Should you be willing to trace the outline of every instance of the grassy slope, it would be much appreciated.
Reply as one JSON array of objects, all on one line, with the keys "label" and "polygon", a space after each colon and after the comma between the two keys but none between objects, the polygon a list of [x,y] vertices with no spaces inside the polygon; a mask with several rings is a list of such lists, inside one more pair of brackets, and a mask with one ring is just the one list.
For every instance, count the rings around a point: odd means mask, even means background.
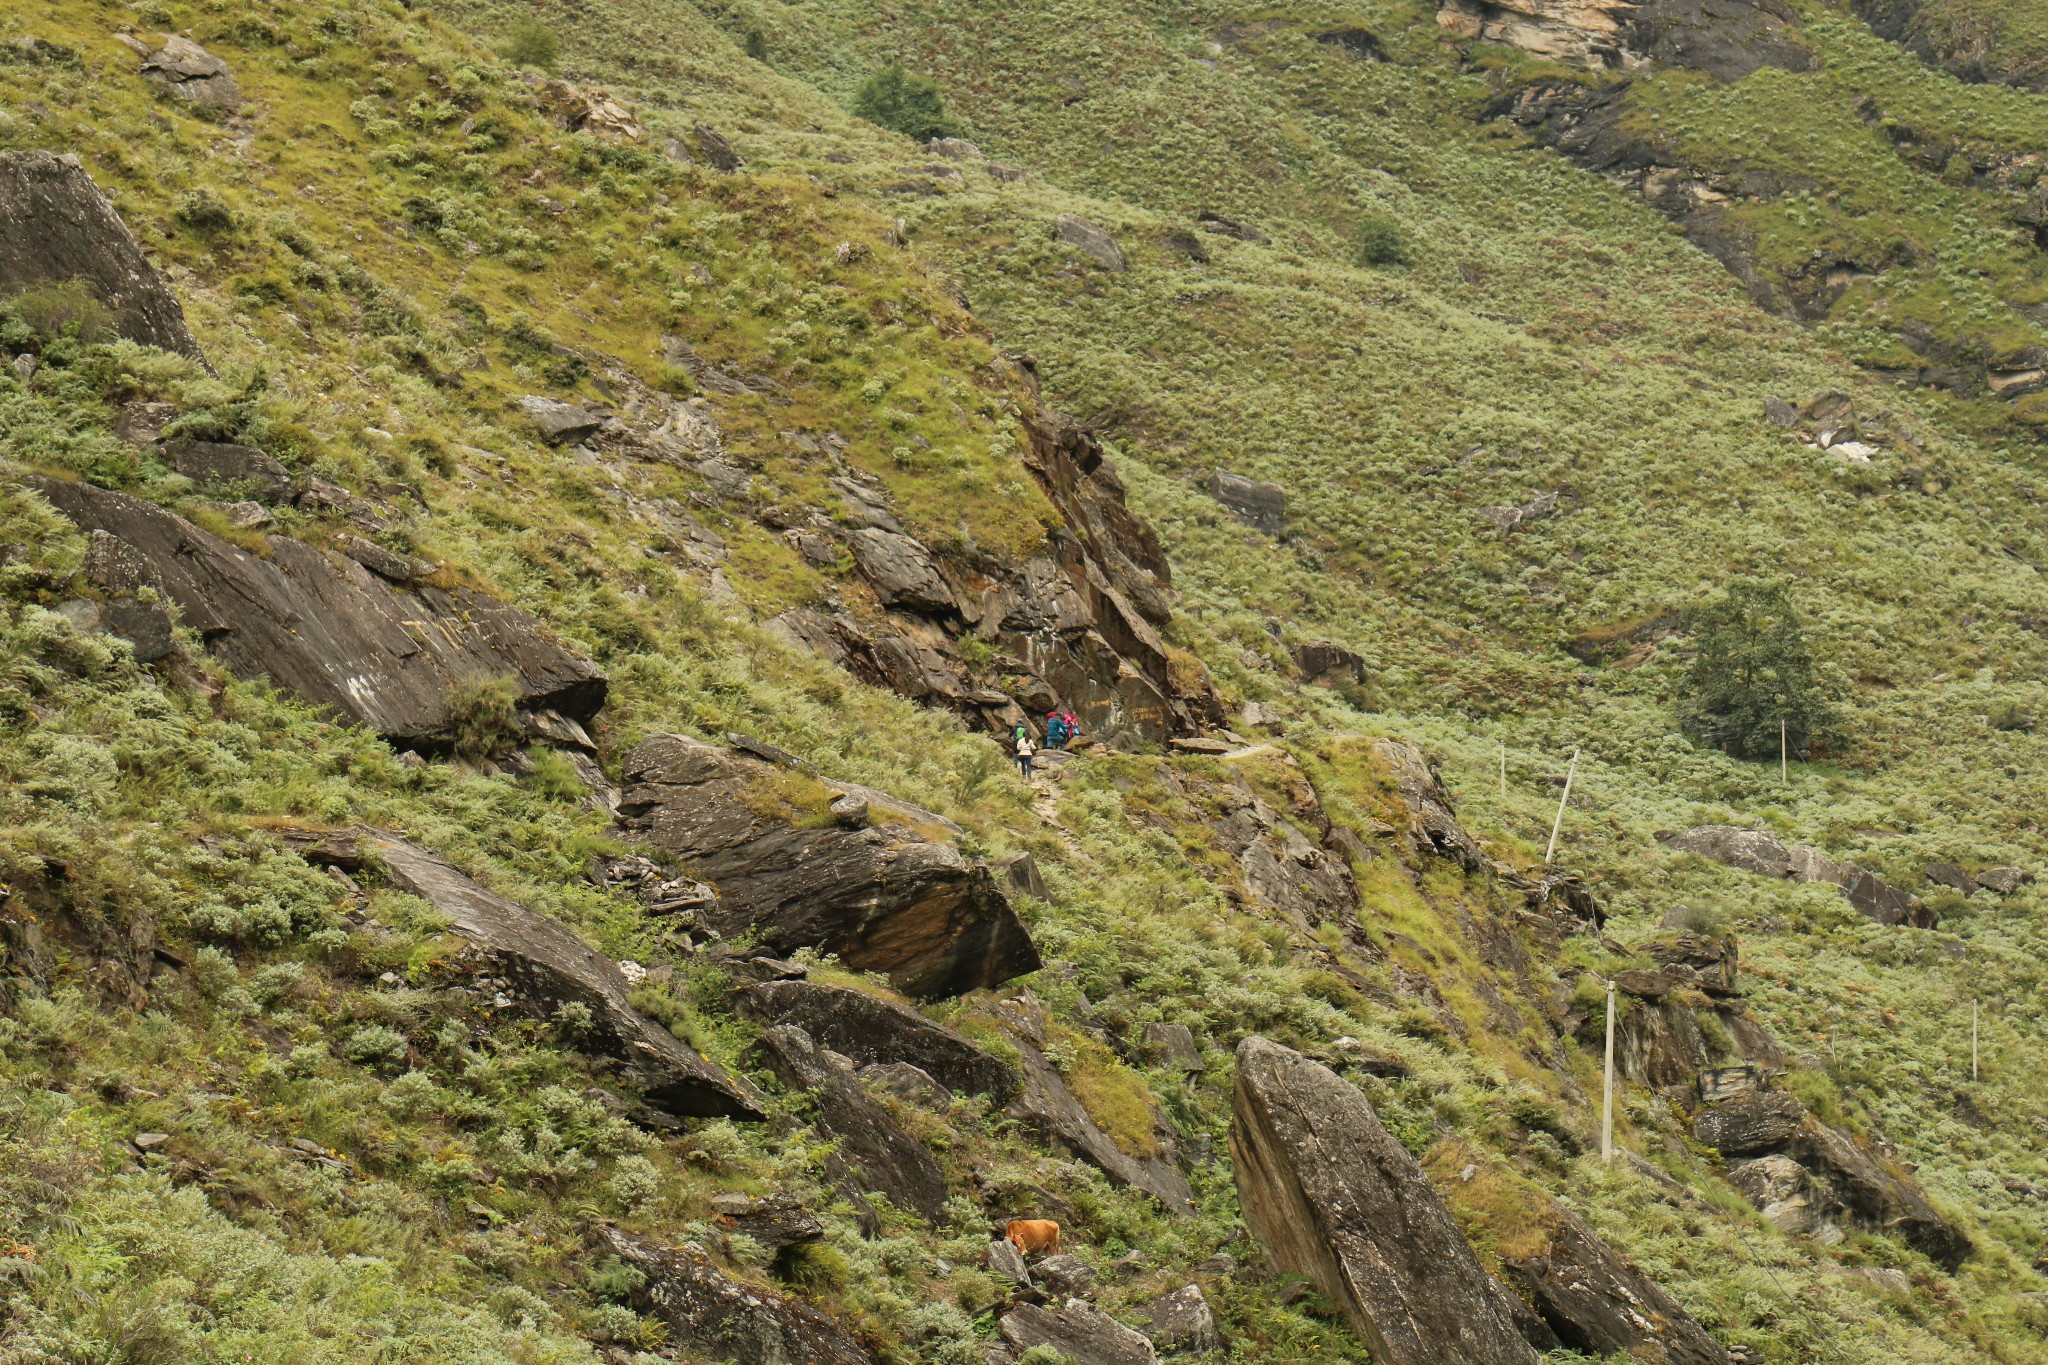
[{"label": "grassy slope", "polygon": [[[1252,1027],[1311,1045],[1347,1032],[1411,1058],[1421,1079],[1376,1096],[1411,1142],[1476,1135],[1566,1191],[1718,1328],[1788,1361],[1831,1335],[1851,1357],[1931,1361],[2004,1351],[2041,1219],[1972,1172],[2033,1174],[2026,1012],[1991,1009],[1982,1129],[1956,1117],[1953,1012],[1970,984],[1994,979],[2016,1006],[2034,983],[2033,901],[1964,917],[1955,936],[1872,931],[1814,892],[1761,886],[1649,853],[1648,830],[1732,807],[1904,869],[1922,852],[2028,857],[2033,740],[1991,732],[1967,751],[1928,737],[1998,699],[2030,700],[2031,637],[2009,625],[2028,583],[1998,542],[2028,536],[2014,473],[1968,442],[1937,439],[1948,494],[1858,492],[1754,423],[1757,393],[1817,389],[1843,373],[1799,334],[1754,317],[1717,271],[1620,198],[1466,124],[1478,90],[1432,68],[1354,67],[1285,33],[1212,54],[1204,30],[1089,5],[979,34],[954,10],[753,12],[833,92],[896,47],[941,68],[986,143],[1033,166],[1040,183],[902,202],[872,189],[925,158],[734,54],[730,34],[675,6],[621,4],[571,29],[571,57],[640,97],[656,130],[711,116],[766,175],[726,182],[551,137],[454,34],[371,7],[319,6],[279,23],[282,45],[177,6],[267,105],[247,151],[152,101],[101,36],[123,12],[81,1],[5,22],[91,52],[85,69],[7,68],[8,145],[75,146],[188,283],[196,323],[234,382],[260,364],[278,377],[252,431],[301,464],[416,484],[434,510],[420,546],[491,580],[599,653],[618,684],[610,743],[659,727],[748,728],[954,815],[985,845],[1036,844],[1057,893],[1036,931],[1079,974],[1039,989],[1063,1013],[1087,996],[1227,1042]],[[819,423],[840,426],[935,526],[964,514],[1015,524],[995,419],[932,435],[961,465],[906,469],[895,435],[946,405],[878,414],[860,389],[878,369],[914,399],[967,381],[988,350],[919,268],[883,252],[861,279],[832,281],[831,244],[881,238],[858,199],[904,215],[1004,343],[1031,346],[1063,402],[1114,420],[1191,593],[1187,637],[1244,693],[1283,700],[1329,803],[1372,801],[1323,731],[1380,726],[1423,735],[1452,761],[1475,827],[1526,858],[1561,745],[1590,747],[1573,846],[1640,931],[1676,896],[1737,916],[1765,980],[1759,1005],[1902,1147],[1987,1240],[1962,1302],[1934,1276],[1896,1305],[1822,1272],[1827,1260],[1738,1219],[1656,1203],[1647,1184],[1544,1148],[1516,1114],[1571,1094],[1483,1033],[1471,1048],[1403,1035],[1414,1023],[1347,994],[1203,879],[1171,797],[1136,799],[1157,760],[1089,772],[1063,802],[1064,837],[1034,829],[986,750],[948,725],[772,652],[617,522],[594,472],[534,449],[503,416],[509,395],[548,383],[530,326],[647,365],[661,330],[682,330],[718,357],[776,356]],[[386,900],[396,944],[335,943],[330,892],[251,846],[201,856],[188,835],[269,814],[396,823],[643,962],[665,953],[629,910],[574,885],[600,827],[543,787],[437,769],[424,777],[251,686],[229,685],[218,708],[94,654],[48,617],[14,608],[13,647],[60,664],[11,682],[9,857],[69,856],[116,916],[147,908],[190,937],[226,884],[236,911],[293,928],[237,935],[141,1030],[72,998],[20,1011],[5,1039],[26,1152],[6,1165],[69,1190],[76,1226],[29,1224],[47,1272],[27,1288],[29,1343],[112,1339],[146,1322],[157,1358],[346,1357],[403,1294],[435,1298],[416,1333],[474,1334],[474,1358],[575,1358],[570,1329],[637,1336],[573,1246],[580,1209],[690,1230],[713,1187],[813,1181],[808,1154],[719,1130],[652,1145],[590,1106],[553,1039],[507,1022],[465,1039],[423,994],[363,987],[358,962],[425,965],[437,940]],[[1859,676],[1857,771],[1801,773],[1791,795],[1670,739],[1656,669],[1582,684],[1555,647],[1567,632],[1690,597],[1734,567],[1776,564],[1786,535],[1829,651]],[[950,1360],[990,1287],[971,1271],[935,1284],[928,1256],[972,1259],[968,1227],[861,1242],[841,1216],[816,1284],[878,1339]],[[1168,1277],[1229,1235],[1228,1178],[1206,1177],[1199,1222],[1164,1227],[1135,1201],[952,1115],[953,1162],[982,1166],[998,1196],[1050,1183],[1081,1202],[1091,1253],[1143,1244]],[[1267,611],[1370,649],[1386,716],[1285,699],[1272,672],[1237,661]],[[85,375],[73,391],[2,389],[19,459],[90,469],[176,502],[163,471],[122,466]],[[1217,462],[1289,482],[1304,533],[1278,556],[1187,487]],[[1221,1305],[1247,1359],[1336,1359],[1330,1330],[1246,1285]],[[1117,280],[1075,270],[1045,239],[1061,210],[1116,223],[1139,264]],[[1225,245],[1198,271],[1151,240],[1212,206],[1267,222],[1275,247]],[[1396,211],[1425,250],[1406,273],[1352,269],[1350,221],[1365,206]],[[1504,546],[1471,514],[1567,478],[1587,507]],[[473,65],[504,145],[466,152],[453,118],[411,101]],[[1454,930],[1382,863],[1366,879],[1384,920],[1462,962]],[[812,352],[785,339],[835,282],[870,320]],[[774,463],[775,414],[724,405],[730,440],[805,497],[804,470]],[[692,979],[677,1006],[714,1054],[735,1058],[745,1032],[710,1010],[717,981]],[[228,199],[244,226],[221,241],[176,226],[177,195],[202,183]],[[142,1127],[174,1131],[181,1165],[125,1176],[114,1140]],[[1052,50],[1132,128],[1042,95]],[[1229,1084],[1220,1065],[1175,1115],[1219,1144]],[[349,1153],[360,1180],[305,1174],[282,1142],[303,1133]],[[762,593],[779,547],[734,523],[736,587]],[[1630,1116],[1658,1157],[1710,1190],[1640,1096]],[[453,240],[400,228],[422,191],[453,199]],[[130,360],[135,385],[226,405],[203,381]],[[451,394],[415,374],[482,354],[494,365]],[[1494,733],[1513,742],[1514,794],[1486,796]],[[286,1343],[302,1294],[343,1329]],[[558,221],[518,187],[535,168],[575,211]],[[688,475],[641,469],[642,493],[688,496]],[[384,1298],[325,1269],[362,1255]],[[466,465],[456,441],[504,454],[501,476]],[[1848,1258],[1914,1264],[1894,1246],[1868,1241]],[[379,1056],[374,1025],[406,1035],[412,1054]],[[1959,656],[2002,671],[1943,687]],[[22,1211],[48,1197],[20,1182],[0,1191]],[[28,539],[32,510],[8,506],[10,539]],[[63,568],[77,541],[52,534],[45,556]],[[1173,127],[1170,157],[1137,138]]]}]

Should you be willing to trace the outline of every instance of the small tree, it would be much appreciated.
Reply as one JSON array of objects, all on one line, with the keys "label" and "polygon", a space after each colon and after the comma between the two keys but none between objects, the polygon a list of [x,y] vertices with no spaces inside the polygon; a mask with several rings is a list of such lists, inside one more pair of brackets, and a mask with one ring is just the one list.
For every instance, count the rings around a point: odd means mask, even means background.
[{"label": "small tree", "polygon": [[856,91],[853,110],[858,116],[921,142],[951,135],[952,126],[946,115],[936,82],[927,77],[910,75],[899,65],[893,65],[869,76]]},{"label": "small tree", "polygon": [[1381,266],[1401,265],[1407,263],[1409,251],[1406,235],[1400,223],[1389,215],[1374,212],[1365,214],[1360,221],[1360,252],[1362,260],[1368,265]]},{"label": "small tree", "polygon": [[1832,722],[1831,710],[1815,672],[1814,661],[1797,614],[1783,585],[1739,582],[1731,586],[1720,601],[1693,613],[1690,623],[1697,651],[1687,682],[1687,694],[1681,704],[1681,727],[1695,742],[1711,745],[1743,759],[1777,756],[1782,736],[1794,756],[1805,757],[1815,736]]}]

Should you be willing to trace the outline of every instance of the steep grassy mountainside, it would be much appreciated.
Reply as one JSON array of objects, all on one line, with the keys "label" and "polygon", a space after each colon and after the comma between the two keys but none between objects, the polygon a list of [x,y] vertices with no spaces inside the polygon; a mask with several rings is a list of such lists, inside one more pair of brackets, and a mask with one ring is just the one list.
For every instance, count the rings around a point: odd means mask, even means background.
[{"label": "steep grassy mountainside", "polygon": [[1870,0],[1857,8],[1879,34],[1908,45],[1912,50],[1967,81],[2006,83],[2039,92],[2048,82],[2048,19],[2030,7],[1986,4],[1973,0],[1939,0],[1935,3],[1915,3],[1911,0]]},{"label": "steep grassy mountainside", "polygon": [[[1032,1322],[1092,1323],[1102,1360],[1184,1349],[1242,1362],[1373,1360],[1356,1293],[1272,1246],[1272,1210],[1250,1210],[1241,1040],[1270,1037],[1355,1085],[1554,1363],[1610,1349],[1556,1285],[1619,1264],[1671,1294],[1635,1360],[2026,1362],[2047,1358],[2048,1090],[2042,1084],[2048,790],[2039,403],[2048,393],[2038,168],[2048,97],[2031,92],[2026,16],[1962,5],[1770,8],[1770,61],[1583,67],[1497,41],[1503,6],[1328,2],[592,0],[579,4],[53,0],[0,13],[0,156],[74,155],[170,283],[200,355],[143,346],[74,264],[0,293],[0,1361],[1052,1361]],[[1838,716],[1803,762],[1746,764],[1681,737],[1691,607],[1755,578],[1791,585]],[[403,731],[373,699],[492,631],[516,664],[561,653],[604,681],[541,697],[519,670],[462,678]],[[848,113],[864,80],[893,63],[934,79],[964,145],[917,143]],[[1023,781],[990,733],[1057,703],[1081,710],[1091,742]],[[1074,1256],[1021,1285],[989,1241],[1007,1217],[1056,1218]],[[267,646],[330,667],[325,709],[236,652],[270,602],[291,600]],[[1611,1007],[1623,1042],[1614,1162],[1599,1159],[1600,1048]],[[318,655],[362,602],[388,611],[376,668]],[[1285,517],[1254,528],[1213,492],[1219,470],[1279,485]],[[1727,824],[1761,839],[1763,876],[1673,832]],[[1745,1145],[1723,1131],[1748,1104],[1791,1124]],[[1180,1330],[1163,1297],[1192,1285],[1209,1328]]]}]

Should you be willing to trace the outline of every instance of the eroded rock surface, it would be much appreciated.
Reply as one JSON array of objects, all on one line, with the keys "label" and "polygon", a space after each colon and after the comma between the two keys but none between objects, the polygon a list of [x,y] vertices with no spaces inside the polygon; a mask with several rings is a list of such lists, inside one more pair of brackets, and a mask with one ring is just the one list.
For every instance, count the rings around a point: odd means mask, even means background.
[{"label": "eroded rock surface", "polygon": [[0,152],[0,295],[12,296],[40,287],[79,281],[108,309],[114,330],[129,339],[205,362],[186,324],[182,308],[164,277],[148,261],[124,222],[75,157],[39,152]]},{"label": "eroded rock surface", "polygon": [[1854,906],[1872,920],[1882,924],[1932,928],[1939,922],[1936,914],[1917,897],[1893,886],[1854,864],[1838,863],[1811,846],[1788,846],[1766,833],[1723,826],[1704,826],[1662,837],[1673,850],[1695,853],[1757,875],[1836,885]]},{"label": "eroded rock surface", "polygon": [[445,861],[396,836],[369,831],[361,837],[361,848],[381,862],[395,886],[430,903],[496,972],[511,980],[520,993],[548,1008],[573,1001],[590,1010],[592,1021],[584,1040],[594,1050],[624,1066],[655,1105],[678,1115],[760,1119],[764,1113],[763,1097],[632,1008],[628,1000],[629,984],[616,963],[591,948],[565,926],[482,888]]},{"label": "eroded rock surface", "polygon": [[1342,1308],[1354,1328],[1385,1365],[1536,1365],[1538,1355],[1517,1330],[1514,1297],[1484,1271],[1452,1216],[1411,1156],[1384,1130],[1364,1095],[1329,1069],[1255,1035],[1239,1045],[1230,1144],[1243,1218],[1281,1271],[1311,1278]]},{"label": "eroded rock surface", "polygon": [[1016,1071],[961,1034],[910,1009],[859,990],[807,981],[776,981],[755,985],[736,994],[736,1005],[743,1015],[767,1022],[800,1026],[817,1042],[865,1067],[904,1062],[952,1091],[987,1094],[998,1105],[1007,1103],[1021,1088]]},{"label": "eroded rock surface", "polygon": [[209,651],[242,677],[264,676],[308,702],[332,708],[341,718],[365,725],[398,745],[430,747],[446,742],[454,721],[449,695],[460,683],[477,678],[510,677],[521,711],[553,711],[579,722],[594,716],[606,698],[606,678],[592,663],[567,649],[527,613],[475,589],[418,583],[401,588],[349,558],[291,538],[269,537],[267,558],[220,539],[151,503],[86,484],[35,477],[31,484],[82,530],[102,532],[133,550]]},{"label": "eroded rock surface", "polygon": [[1722,80],[1736,80],[1766,65],[1801,72],[1812,64],[1812,55],[1799,39],[1792,8],[1780,0],[1518,0],[1439,0],[1438,21],[1443,30],[1456,36],[1512,45],[1541,58],[1594,69],[1632,69],[1655,65],[1674,65],[1705,71]]},{"label": "eroded rock surface", "polygon": [[964,856],[950,840],[949,822],[878,792],[845,784],[820,784],[818,795],[855,790],[869,801],[871,826],[856,830],[837,823],[815,828],[791,822],[801,814],[769,815],[774,802],[762,796],[785,777],[815,784],[817,779],[769,758],[674,735],[652,737],[626,756],[620,820],[638,839],[682,858],[691,873],[716,887],[718,900],[701,912],[701,920],[724,937],[750,931],[781,954],[812,945],[838,954],[849,967],[886,973],[897,988],[920,998],[939,998],[1001,983],[1040,966],[1036,949],[989,868]]},{"label": "eroded rock surface", "polygon": [[1503,1259],[1508,1272],[1524,1289],[1533,1305],[1564,1347],[1598,1357],[1627,1352],[1636,1360],[1661,1360],[1670,1365],[1728,1365],[1729,1356],[1673,1298],[1632,1264],[1623,1259],[1576,1216],[1554,1204],[1542,1250],[1531,1255]]},{"label": "eroded rock surface", "polygon": [[1159,1155],[1139,1156],[1124,1150],[1095,1120],[1067,1086],[1058,1071],[1033,1041],[1012,1033],[1022,1068],[1022,1091],[1005,1112],[1046,1143],[1100,1168],[1113,1184],[1144,1189],[1172,1213],[1185,1214],[1192,1211],[1192,1191],[1185,1177],[1171,1159],[1171,1137],[1161,1117],[1154,1112],[1154,1141],[1162,1148]]},{"label": "eroded rock surface", "polygon": [[1469,871],[1481,871],[1488,865],[1472,836],[1459,825],[1450,795],[1429,759],[1414,745],[1394,739],[1377,739],[1372,744],[1372,754],[1394,783],[1408,817],[1407,840],[1413,857],[1434,855],[1447,857]]},{"label": "eroded rock surface", "polygon": [[646,1283],[634,1293],[635,1307],[666,1322],[676,1344],[696,1357],[739,1365],[875,1365],[875,1358],[848,1333],[816,1310],[776,1293],[735,1280],[714,1264],[702,1248],[693,1243],[670,1247],[605,1226],[597,1234],[608,1250],[646,1275]]},{"label": "eroded rock surface", "polygon": [[1157,1355],[1150,1340],[1084,1300],[1072,1299],[1055,1309],[1022,1303],[1001,1319],[998,1326],[1005,1342],[1020,1351],[1036,1346],[1050,1346],[1076,1365],[1152,1365]]},{"label": "eroded rock surface", "polygon": [[141,69],[144,76],[180,99],[197,106],[229,113],[241,108],[243,98],[227,64],[197,43],[179,34],[171,34],[164,39],[162,45],[145,56]]},{"label": "eroded rock surface", "polygon": [[1277,484],[1260,481],[1219,469],[1212,476],[1209,487],[1214,497],[1237,519],[1268,535],[1279,536],[1285,531],[1286,497],[1284,488]]}]

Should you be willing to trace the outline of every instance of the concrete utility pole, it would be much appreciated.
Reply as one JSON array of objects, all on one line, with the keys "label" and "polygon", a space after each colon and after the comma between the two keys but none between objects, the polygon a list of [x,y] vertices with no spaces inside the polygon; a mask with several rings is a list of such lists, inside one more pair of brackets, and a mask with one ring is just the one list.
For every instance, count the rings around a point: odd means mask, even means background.
[{"label": "concrete utility pole", "polygon": [[1507,795],[1507,769],[1505,743],[1503,739],[1499,745],[1499,793],[1504,800]]},{"label": "concrete utility pole", "polygon": [[1546,866],[1552,863],[1574,778],[1579,750],[1575,748],[1568,769],[1567,777],[1560,803],[1551,831],[1544,861]]},{"label": "concrete utility pole", "polygon": [[1978,1025],[1979,1003],[1973,999],[1972,1006],[1972,1068],[1971,1072],[1973,1085],[1979,1078],[1979,1029]]},{"label": "concrete utility pole", "polygon": [[1781,786],[1788,785],[1788,737],[1786,721],[1781,716]]},{"label": "concrete utility pole", "polygon": [[1616,1014],[1615,1006],[1616,990],[1615,983],[1611,980],[1606,983],[1607,991],[1605,1059],[1601,1152],[1603,1162],[1611,1161],[1613,1154],[1613,1121],[1614,1053]]}]

